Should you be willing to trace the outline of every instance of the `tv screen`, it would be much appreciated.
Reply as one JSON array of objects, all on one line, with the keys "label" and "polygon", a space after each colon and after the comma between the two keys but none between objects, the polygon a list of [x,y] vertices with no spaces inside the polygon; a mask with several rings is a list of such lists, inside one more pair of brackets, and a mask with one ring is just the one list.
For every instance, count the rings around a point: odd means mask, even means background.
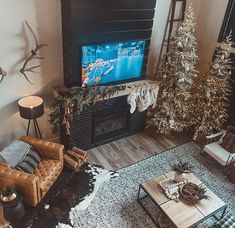
[{"label": "tv screen", "polygon": [[115,82],[123,81],[128,80],[128,81],[136,79],[142,77],[142,69],[144,53],[145,45],[145,41],[128,41],[126,42],[110,43],[82,46],[82,86],[89,86],[107,84],[111,84]]}]

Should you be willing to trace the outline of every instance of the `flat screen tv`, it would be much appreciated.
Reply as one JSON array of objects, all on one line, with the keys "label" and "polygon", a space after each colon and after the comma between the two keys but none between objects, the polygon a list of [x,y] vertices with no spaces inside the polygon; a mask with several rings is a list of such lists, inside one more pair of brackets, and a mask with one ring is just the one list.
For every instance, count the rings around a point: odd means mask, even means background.
[{"label": "flat screen tv", "polygon": [[89,86],[109,84],[116,84],[120,82],[135,80],[142,77],[142,70],[144,54],[145,44],[145,40],[139,41],[127,41],[123,42],[111,43],[98,44],[82,46],[82,86]]}]

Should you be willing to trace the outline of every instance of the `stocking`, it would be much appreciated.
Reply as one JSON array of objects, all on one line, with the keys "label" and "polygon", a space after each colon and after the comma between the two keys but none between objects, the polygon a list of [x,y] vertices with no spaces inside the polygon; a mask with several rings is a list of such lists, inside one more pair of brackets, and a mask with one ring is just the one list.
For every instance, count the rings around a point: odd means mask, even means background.
[{"label": "stocking", "polygon": [[150,105],[151,103],[150,91],[148,90],[145,92],[142,90],[139,97],[138,101],[139,101],[137,105],[138,105],[138,111],[141,112],[145,111]]},{"label": "stocking", "polygon": [[139,92],[135,91],[134,91],[130,93],[127,99],[128,105],[129,103],[131,107],[130,109],[130,113],[134,113],[136,109],[136,105],[137,99]]}]

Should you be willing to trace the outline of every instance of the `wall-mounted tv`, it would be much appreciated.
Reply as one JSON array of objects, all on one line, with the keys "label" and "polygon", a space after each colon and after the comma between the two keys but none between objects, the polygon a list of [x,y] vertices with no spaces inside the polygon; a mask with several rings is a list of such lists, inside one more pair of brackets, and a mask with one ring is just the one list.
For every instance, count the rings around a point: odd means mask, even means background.
[{"label": "wall-mounted tv", "polygon": [[143,77],[142,72],[145,44],[145,40],[139,41],[129,41],[113,43],[107,43],[90,45],[82,46],[82,86],[89,86],[109,84],[115,84],[119,82],[129,81],[138,79]]}]

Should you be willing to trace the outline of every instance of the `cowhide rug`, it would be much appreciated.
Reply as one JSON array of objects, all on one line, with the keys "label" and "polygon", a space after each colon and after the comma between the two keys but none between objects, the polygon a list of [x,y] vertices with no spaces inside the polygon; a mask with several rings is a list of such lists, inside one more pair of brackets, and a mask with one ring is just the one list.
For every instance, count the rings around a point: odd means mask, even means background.
[{"label": "cowhide rug", "polygon": [[[26,213],[24,217],[21,221],[16,224],[12,224],[13,227],[21,228],[25,227],[40,228],[45,227],[43,228],[59,227],[57,228],[66,227],[72,227],[75,219],[72,214],[75,214],[86,209],[89,205],[94,197],[100,186],[111,178],[118,177],[118,172],[108,171],[101,167],[96,165],[92,165],[87,163],[83,167],[79,172],[73,172],[65,168],[61,175],[51,189],[44,198],[37,206],[36,208],[26,208]],[[71,213],[75,211],[77,213]]]}]

